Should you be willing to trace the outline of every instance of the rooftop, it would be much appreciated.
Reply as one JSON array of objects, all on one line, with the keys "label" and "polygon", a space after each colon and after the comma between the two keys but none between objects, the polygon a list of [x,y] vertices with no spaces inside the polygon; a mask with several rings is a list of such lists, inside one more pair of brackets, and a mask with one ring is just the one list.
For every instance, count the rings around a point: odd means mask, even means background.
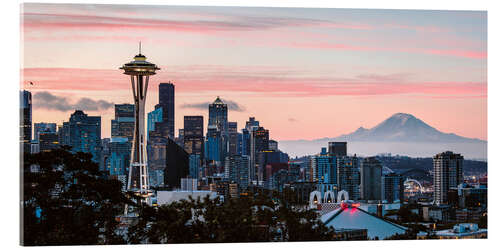
[{"label": "rooftop", "polygon": [[342,207],[321,216],[321,221],[328,226],[332,226],[335,230],[344,229],[367,229],[368,238],[373,239],[377,238],[382,240],[396,234],[403,234],[406,232],[407,228],[385,220],[369,213],[358,207]]},{"label": "rooftop", "polygon": [[220,98],[218,95],[216,99],[213,103],[214,104],[224,104],[224,103]]}]

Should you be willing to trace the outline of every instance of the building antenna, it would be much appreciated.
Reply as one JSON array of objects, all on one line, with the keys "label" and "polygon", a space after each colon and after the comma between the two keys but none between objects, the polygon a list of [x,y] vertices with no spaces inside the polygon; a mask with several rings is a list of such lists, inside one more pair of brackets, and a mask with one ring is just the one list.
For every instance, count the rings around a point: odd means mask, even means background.
[{"label": "building antenna", "polygon": [[139,54],[141,54],[141,40],[139,43]]}]

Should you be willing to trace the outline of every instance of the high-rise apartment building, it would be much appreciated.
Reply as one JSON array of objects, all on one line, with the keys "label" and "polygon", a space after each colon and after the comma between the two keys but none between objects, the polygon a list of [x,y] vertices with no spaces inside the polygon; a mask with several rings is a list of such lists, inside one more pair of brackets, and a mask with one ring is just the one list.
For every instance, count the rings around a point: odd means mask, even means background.
[{"label": "high-rise apartment building", "polygon": [[463,182],[463,156],[459,154],[456,154],[450,151],[446,151],[438,154],[433,157],[433,175],[434,197],[434,203],[439,205],[448,203],[448,192],[451,188],[455,188]]},{"label": "high-rise apartment building", "polygon": [[237,183],[240,191],[247,190],[249,183],[249,157],[245,155],[241,156],[242,155],[234,155],[230,156],[227,156],[225,162],[225,178],[230,181],[228,182]]},{"label": "high-rise apartment building", "polygon": [[359,190],[360,182],[360,175],[359,162],[357,156],[337,156],[337,180],[338,190],[343,190],[347,191],[351,200],[359,200],[360,196],[360,188]]},{"label": "high-rise apartment building", "polygon": [[360,190],[361,200],[382,200],[382,166],[379,160],[374,157],[369,157],[363,159],[361,163],[360,172],[361,177]]},{"label": "high-rise apartment building", "polygon": [[403,176],[395,173],[388,173],[390,174],[385,174],[382,178],[382,200],[386,200],[388,203],[392,203],[397,201],[401,202],[404,198],[404,183]]},{"label": "high-rise apartment building", "polygon": [[312,171],[312,176],[313,182],[320,183],[337,184],[337,161],[336,156],[330,155],[326,153],[326,150],[323,150],[322,153],[310,157],[310,164]]}]

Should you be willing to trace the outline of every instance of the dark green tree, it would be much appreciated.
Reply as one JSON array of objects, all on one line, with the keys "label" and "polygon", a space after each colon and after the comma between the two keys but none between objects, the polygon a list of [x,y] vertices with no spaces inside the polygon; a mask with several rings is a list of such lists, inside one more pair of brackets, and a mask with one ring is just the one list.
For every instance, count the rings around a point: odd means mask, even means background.
[{"label": "dark green tree", "polygon": [[145,206],[140,209],[138,221],[135,225],[129,228],[129,241],[134,244],[145,243],[164,243],[239,242],[301,241],[308,241],[331,240],[334,232],[333,228],[328,228],[320,221],[316,212],[291,205],[289,201],[285,201],[278,197],[272,198],[271,193],[262,192],[257,194],[252,194],[234,199],[229,199],[222,203],[218,198],[214,199],[209,198],[184,200],[155,208]]},{"label": "dark green tree", "polygon": [[42,245],[77,245],[100,244],[122,244],[126,242],[115,232],[118,224],[116,217],[122,213],[126,203],[134,205],[121,191],[122,184],[117,180],[109,180],[105,177],[105,173],[99,171],[98,164],[91,160],[92,155],[85,153],[72,154],[67,146],[63,148],[37,154],[25,154],[23,166],[23,185],[22,244],[29,246]]},{"label": "dark green tree", "polygon": [[193,203],[190,201],[181,200],[183,201],[173,203],[155,208],[150,206],[143,206],[139,208],[139,216],[136,223],[129,227],[128,234],[129,243],[134,244],[143,244],[148,243],[152,244],[171,243],[183,243],[192,242],[193,234],[189,223],[192,218],[192,212]]}]

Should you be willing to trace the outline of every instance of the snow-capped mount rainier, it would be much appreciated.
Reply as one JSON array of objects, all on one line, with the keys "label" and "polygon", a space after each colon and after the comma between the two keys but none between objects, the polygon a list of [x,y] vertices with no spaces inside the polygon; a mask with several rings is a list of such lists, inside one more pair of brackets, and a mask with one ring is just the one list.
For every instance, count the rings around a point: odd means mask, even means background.
[{"label": "snow-capped mount rainier", "polygon": [[387,119],[371,129],[359,128],[355,131],[349,134],[339,136],[331,139],[346,141],[380,141],[403,142],[479,142],[482,140],[462,137],[452,133],[444,133],[432,127],[421,120],[410,114],[402,113],[396,113]]},{"label": "snow-capped mount rainier", "polygon": [[331,141],[348,141],[348,153],[367,156],[382,153],[388,153],[412,156],[413,157],[429,157],[441,152],[449,150],[463,154],[466,158],[481,159],[487,159],[487,142],[483,140],[463,137],[452,133],[446,133],[438,130],[427,124],[413,115],[404,113],[396,113],[374,127],[369,129],[361,127],[351,133],[331,138],[324,138],[313,140],[301,140],[279,141],[279,148],[292,156],[300,156],[316,154]]}]

